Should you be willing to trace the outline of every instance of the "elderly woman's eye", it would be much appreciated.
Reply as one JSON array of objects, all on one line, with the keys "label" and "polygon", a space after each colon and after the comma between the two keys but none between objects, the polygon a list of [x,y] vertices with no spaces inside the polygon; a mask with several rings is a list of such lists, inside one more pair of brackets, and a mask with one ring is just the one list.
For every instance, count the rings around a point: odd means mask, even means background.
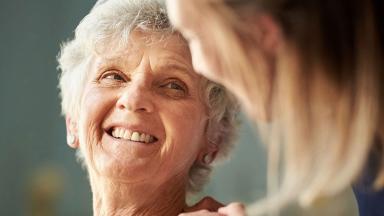
[{"label": "elderly woman's eye", "polygon": [[127,77],[122,73],[117,71],[113,71],[111,72],[107,72],[103,74],[100,78],[100,81],[111,82],[123,82],[127,81]]},{"label": "elderly woman's eye", "polygon": [[164,84],[160,86],[164,93],[168,96],[175,98],[180,98],[185,97],[188,93],[188,89],[186,85],[182,82],[177,80],[171,80],[164,83]]},{"label": "elderly woman's eye", "polygon": [[173,82],[166,84],[164,87],[177,90],[183,91],[185,90],[184,87],[174,82]]}]

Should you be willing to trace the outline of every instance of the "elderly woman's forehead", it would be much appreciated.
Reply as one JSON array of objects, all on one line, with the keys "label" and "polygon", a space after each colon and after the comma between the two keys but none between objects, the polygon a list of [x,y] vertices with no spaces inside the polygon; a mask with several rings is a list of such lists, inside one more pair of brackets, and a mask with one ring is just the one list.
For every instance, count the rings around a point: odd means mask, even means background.
[{"label": "elderly woman's forehead", "polygon": [[122,54],[136,51],[150,47],[159,46],[165,49],[172,50],[180,52],[186,52],[189,56],[189,49],[187,41],[177,32],[168,33],[166,32],[160,32],[148,31],[134,30],[129,34],[128,41],[121,38],[107,38],[94,44],[94,49],[97,53],[101,53],[111,55],[118,54],[118,55]]},{"label": "elderly woman's forehead", "polygon": [[155,44],[164,43],[168,45],[176,45],[184,47],[188,47],[188,43],[180,33],[176,31],[171,32],[159,30],[160,31],[148,30],[143,30],[139,28],[137,28],[130,32],[128,39],[128,43],[129,41],[132,45],[137,44],[137,42],[141,42],[144,46],[145,45],[149,46]]}]

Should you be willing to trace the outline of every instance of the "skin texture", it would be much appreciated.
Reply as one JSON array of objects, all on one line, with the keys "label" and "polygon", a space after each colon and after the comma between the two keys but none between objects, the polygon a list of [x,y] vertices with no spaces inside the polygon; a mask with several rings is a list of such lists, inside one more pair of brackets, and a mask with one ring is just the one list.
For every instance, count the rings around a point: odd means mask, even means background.
[{"label": "skin texture", "polygon": [[[131,42],[124,52],[109,51],[94,56],[88,74],[88,79],[84,90],[81,104],[80,119],[72,119],[67,115],[67,124],[68,132],[76,135],[76,142],[69,145],[74,148],[79,148],[84,155],[90,178],[93,196],[94,215],[176,215],[181,212],[187,207],[185,203],[185,191],[189,169],[202,155],[207,154],[205,130],[207,119],[207,111],[201,96],[201,83],[202,77],[193,71],[189,50],[184,40],[179,35],[174,34],[160,40],[160,35],[143,33],[135,30],[131,36]],[[111,137],[111,130],[117,127],[153,135],[157,140],[152,143],[140,143]]]}]

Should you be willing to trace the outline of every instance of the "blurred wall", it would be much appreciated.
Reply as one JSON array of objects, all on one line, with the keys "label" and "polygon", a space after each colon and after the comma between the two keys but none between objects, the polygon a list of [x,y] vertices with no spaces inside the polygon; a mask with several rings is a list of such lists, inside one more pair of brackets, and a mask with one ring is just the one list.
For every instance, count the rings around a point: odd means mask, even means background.
[{"label": "blurred wall", "polygon": [[64,120],[60,115],[60,109],[58,95],[57,84],[56,56],[59,50],[60,42],[71,36],[75,27],[80,20],[89,10],[93,4],[93,0],[67,0],[63,1],[55,0],[16,0],[8,1],[0,0],[0,95],[1,99],[0,114],[0,142],[2,148],[0,152],[0,215],[47,215],[39,210],[44,207],[38,205],[49,200],[57,200],[52,203],[54,215],[91,215],[90,195],[86,177],[75,161],[73,152],[65,145],[65,129]]},{"label": "blurred wall", "polygon": [[[73,35],[73,30],[84,15],[88,13],[94,2],[90,0],[36,0],[32,1],[22,0],[5,1],[1,0],[0,5],[0,94],[1,103],[0,110],[0,176],[0,215],[43,215],[91,215],[91,196],[85,173],[76,162],[73,150],[67,147],[65,139],[65,129],[64,120],[60,115],[60,109],[57,86],[57,79],[58,75],[56,57],[59,50],[60,43]],[[259,143],[247,121],[243,119],[244,125],[240,133],[240,144],[234,149],[234,153],[229,162],[218,166],[213,174],[212,181],[206,188],[202,195],[210,194],[223,202],[238,200],[248,203],[265,195],[265,150]]]}]

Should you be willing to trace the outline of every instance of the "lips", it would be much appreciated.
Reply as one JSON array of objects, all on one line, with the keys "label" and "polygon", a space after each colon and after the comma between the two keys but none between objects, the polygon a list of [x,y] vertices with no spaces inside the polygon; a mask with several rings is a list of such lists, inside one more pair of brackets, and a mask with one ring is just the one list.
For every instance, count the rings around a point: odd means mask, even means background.
[{"label": "lips", "polygon": [[151,134],[139,131],[133,130],[128,129],[123,127],[111,127],[107,132],[110,136],[115,137],[113,138],[129,141],[138,142],[148,144],[156,142],[158,139],[157,137]]}]

